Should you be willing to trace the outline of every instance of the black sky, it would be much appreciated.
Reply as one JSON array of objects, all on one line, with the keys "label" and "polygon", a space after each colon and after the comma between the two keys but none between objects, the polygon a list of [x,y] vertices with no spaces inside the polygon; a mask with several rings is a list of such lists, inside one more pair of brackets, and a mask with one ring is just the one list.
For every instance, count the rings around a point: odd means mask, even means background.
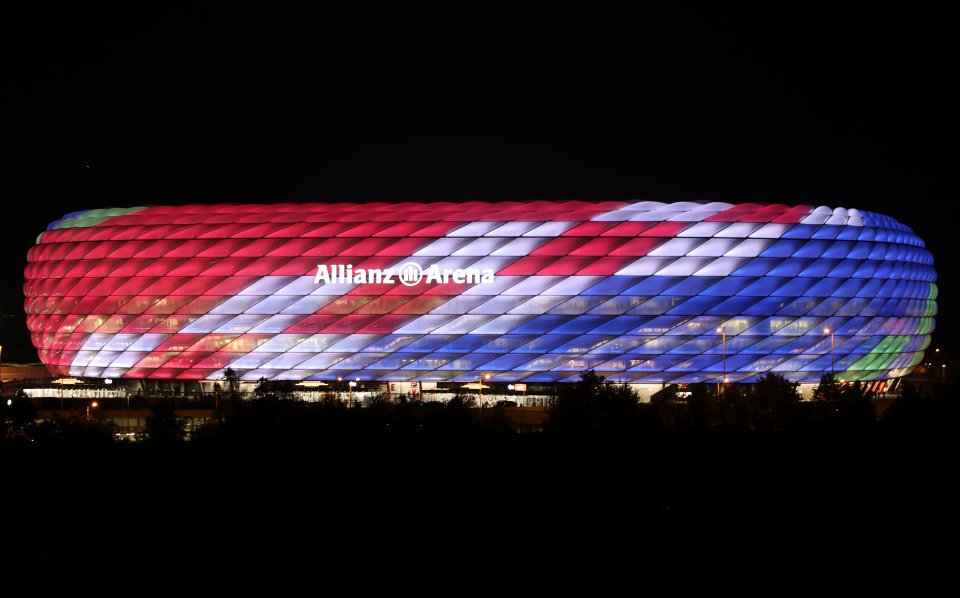
[{"label": "black sky", "polygon": [[0,180],[6,205],[22,206],[23,215],[6,218],[0,336],[5,361],[35,360],[23,319],[21,284],[25,253],[46,224],[69,211],[99,207],[210,202],[520,199],[716,200],[822,204],[880,211],[900,219],[926,240],[937,261],[942,295],[937,342],[948,342],[957,327],[950,233],[955,229],[954,187],[947,175],[956,153],[954,36],[946,15],[926,12],[806,10],[750,11],[676,9],[640,12],[492,12],[485,4],[446,13],[230,12],[212,9],[117,12],[79,8],[62,14],[45,7],[0,18],[0,105],[4,118]]}]

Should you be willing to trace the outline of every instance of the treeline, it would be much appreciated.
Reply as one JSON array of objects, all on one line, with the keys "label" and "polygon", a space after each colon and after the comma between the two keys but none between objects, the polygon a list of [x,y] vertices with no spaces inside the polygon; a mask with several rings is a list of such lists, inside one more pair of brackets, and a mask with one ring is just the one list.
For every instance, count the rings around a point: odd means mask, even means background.
[{"label": "treeline", "polygon": [[864,382],[840,382],[832,375],[825,375],[813,391],[813,401],[801,401],[798,385],[772,372],[753,384],[689,384],[682,390],[675,384],[654,395],[650,402],[642,403],[628,386],[609,382],[593,372],[586,372],[580,382],[561,391],[550,411],[548,430],[560,433],[607,433],[620,431],[723,430],[776,431],[806,430],[846,432],[880,430],[918,431],[943,429],[954,426],[960,413],[954,399],[956,388],[950,385],[935,393],[925,393],[911,386],[903,387],[900,394],[879,417],[874,400],[876,396]]},{"label": "treeline", "polygon": [[[943,538],[955,537],[958,476],[955,387],[930,396],[908,389],[877,419],[866,387],[823,381],[816,401],[800,401],[794,385],[772,375],[755,385],[669,387],[645,404],[630,389],[589,372],[555,398],[542,434],[518,434],[506,408],[477,409],[468,395],[444,404],[378,397],[360,409],[335,398],[311,403],[294,398],[286,384],[263,384],[249,401],[226,387],[215,402],[212,419],[198,428],[187,427],[168,401],[155,401],[141,442],[121,442],[95,410],[67,419],[37,422],[31,401],[21,395],[0,406],[4,440],[0,445],[0,506],[7,515],[0,552],[9,568],[23,562],[59,568],[77,562],[142,571],[161,563],[261,567],[266,561],[313,572],[319,563],[374,565],[397,561],[407,572],[439,562],[475,575],[479,567],[500,567],[500,561],[473,559],[480,541],[495,555],[507,548],[516,568],[564,580],[589,557],[634,576],[639,562],[681,580],[699,572],[711,580],[770,574],[780,581],[813,572],[864,571],[873,579],[885,579],[891,569],[951,570],[953,553],[942,550]],[[427,546],[429,551],[410,550],[414,542]]]},{"label": "treeline", "polygon": [[[813,401],[801,401],[796,385],[775,374],[768,374],[755,384],[693,384],[685,387],[669,386],[644,403],[628,385],[612,383],[592,371],[584,373],[579,383],[562,387],[547,411],[549,416],[541,431],[549,435],[567,436],[589,434],[615,435],[658,434],[674,431],[723,430],[774,431],[806,430],[842,432],[880,430],[923,433],[956,425],[958,410],[952,385],[935,394],[924,393],[908,386],[878,419],[873,395],[863,383],[841,383],[828,374],[815,389]],[[292,383],[261,381],[250,400],[243,400],[235,385],[226,384],[213,403],[213,418],[188,432],[187,420],[177,416],[170,401],[152,401],[144,430],[135,439],[158,443],[176,443],[187,439],[206,442],[218,439],[281,438],[349,435],[418,434],[495,434],[516,433],[519,427],[499,408],[477,410],[473,395],[459,395],[447,402],[425,402],[404,395],[390,400],[383,394],[366,399],[362,408],[333,393],[318,402],[297,400]],[[0,433],[9,440],[111,443],[116,437],[111,424],[100,419],[98,411],[38,422],[32,401],[19,393],[0,407]]]}]

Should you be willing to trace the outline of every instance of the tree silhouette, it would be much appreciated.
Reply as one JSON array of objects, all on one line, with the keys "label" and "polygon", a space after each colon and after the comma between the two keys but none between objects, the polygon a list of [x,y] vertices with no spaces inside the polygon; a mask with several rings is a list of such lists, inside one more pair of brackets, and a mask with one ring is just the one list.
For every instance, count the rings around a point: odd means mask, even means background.
[{"label": "tree silhouette", "polygon": [[10,437],[28,437],[35,426],[36,420],[36,411],[31,400],[21,389],[14,395],[6,399],[0,407],[0,423],[3,427],[3,436]]},{"label": "tree silhouette", "polygon": [[584,432],[601,430],[610,431],[622,431],[635,428],[639,425],[651,423],[655,408],[650,405],[641,405],[637,393],[626,384],[613,384],[591,370],[582,374],[579,382],[561,389],[549,411],[550,417],[547,428],[567,432]]},{"label": "tree silhouette", "polygon": [[864,428],[873,425],[876,421],[876,411],[871,399],[875,396],[867,385],[861,382],[839,382],[833,374],[827,374],[821,378],[820,382],[814,390],[814,398],[821,403],[819,418],[824,420],[834,427],[847,428]]},{"label": "tree silhouette", "polygon": [[820,401],[834,400],[837,395],[837,380],[833,374],[826,374],[821,377],[820,381],[813,391],[813,399]]},{"label": "tree silhouette", "polygon": [[753,414],[754,425],[764,427],[783,428],[794,422],[798,415],[800,399],[798,391],[798,383],[791,382],[782,376],[771,372],[759,379],[753,386],[750,397]]},{"label": "tree silhouette", "polygon": [[186,419],[177,417],[172,404],[166,401],[161,401],[151,406],[151,414],[146,417],[144,435],[148,441],[167,444],[183,441],[185,436]]},{"label": "tree silhouette", "polygon": [[707,426],[710,421],[711,413],[716,412],[715,404],[719,396],[710,392],[707,385],[703,383],[690,384],[688,388],[690,393],[687,399],[687,404],[689,412],[690,422],[694,428],[703,428]]},{"label": "tree silhouette", "polygon": [[238,373],[229,367],[224,370],[223,380],[224,379],[227,385],[227,391],[230,399],[236,399],[240,397],[239,391],[240,383],[240,378]]},{"label": "tree silhouette", "polygon": [[221,399],[216,398],[217,394],[215,388],[215,415],[219,424],[224,419],[236,419],[242,416],[243,406],[240,391],[240,378],[236,371],[229,367],[224,370],[223,380],[226,386],[226,396]]}]

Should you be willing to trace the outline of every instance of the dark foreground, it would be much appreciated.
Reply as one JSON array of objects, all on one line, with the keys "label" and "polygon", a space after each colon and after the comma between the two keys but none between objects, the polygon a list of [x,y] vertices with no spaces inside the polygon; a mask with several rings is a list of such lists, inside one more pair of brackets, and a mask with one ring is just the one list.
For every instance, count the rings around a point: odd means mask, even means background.
[{"label": "dark foreground", "polygon": [[54,569],[90,564],[105,570],[132,566],[185,568],[221,564],[272,568],[305,565],[333,576],[350,568],[414,567],[427,571],[483,571],[487,577],[521,569],[532,581],[559,576],[633,577],[643,572],[709,579],[814,578],[837,575],[878,579],[948,571],[956,559],[959,461],[952,435],[901,434],[874,429],[852,433],[822,432],[675,431],[620,439],[599,436],[514,435],[471,431],[456,435],[378,434],[233,441],[220,439],[171,445],[7,442],[0,449],[4,561]]}]

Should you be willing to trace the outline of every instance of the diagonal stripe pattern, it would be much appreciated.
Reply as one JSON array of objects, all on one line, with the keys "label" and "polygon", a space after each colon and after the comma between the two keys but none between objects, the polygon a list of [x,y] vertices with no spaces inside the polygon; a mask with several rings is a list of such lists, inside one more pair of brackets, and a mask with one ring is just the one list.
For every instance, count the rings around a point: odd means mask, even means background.
[{"label": "diagonal stripe pattern", "polygon": [[[54,372],[62,375],[197,380],[219,378],[228,366],[247,379],[329,380],[344,377],[388,381],[469,381],[488,374],[496,381],[566,382],[590,368],[618,382],[716,382],[725,373],[730,381],[749,381],[770,370],[795,381],[812,382],[834,369],[844,380],[878,380],[904,376],[920,361],[934,327],[937,289],[932,256],[909,228],[886,216],[852,209],[803,206],[709,203],[534,201],[519,202],[215,205],[113,209],[71,213],[48,227],[28,254],[24,288],[29,329],[42,361]],[[414,285],[376,281],[317,280],[318,266],[347,270],[395,269],[412,261],[441,270],[468,269],[490,271],[494,280],[426,280]]]}]

